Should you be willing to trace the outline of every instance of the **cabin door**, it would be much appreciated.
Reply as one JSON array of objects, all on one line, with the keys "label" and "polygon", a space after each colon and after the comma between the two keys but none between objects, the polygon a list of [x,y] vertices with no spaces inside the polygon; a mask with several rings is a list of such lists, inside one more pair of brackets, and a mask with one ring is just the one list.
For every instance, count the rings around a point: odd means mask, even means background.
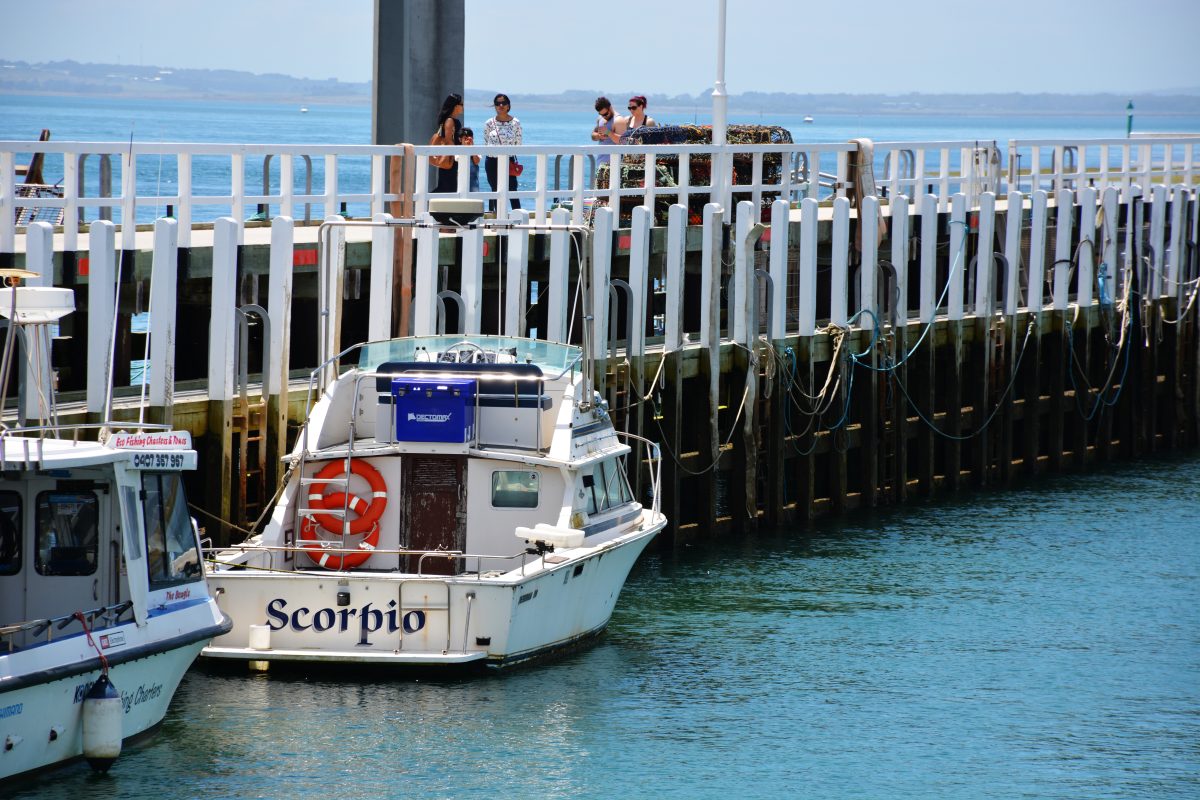
[{"label": "cabin door", "polygon": [[[402,467],[403,525],[404,548],[414,550],[466,550],[466,456],[422,455],[405,455]],[[461,560],[428,556],[421,561],[419,556],[409,556],[407,570],[414,573],[420,567],[424,574],[453,575],[461,571]]]},{"label": "cabin door", "polygon": [[111,520],[111,495],[106,484],[83,481],[57,481],[43,484],[32,482],[28,512],[33,516],[33,547],[26,564],[29,568],[26,616],[32,618],[61,616],[76,611],[87,611],[118,602],[121,561],[117,534]]}]

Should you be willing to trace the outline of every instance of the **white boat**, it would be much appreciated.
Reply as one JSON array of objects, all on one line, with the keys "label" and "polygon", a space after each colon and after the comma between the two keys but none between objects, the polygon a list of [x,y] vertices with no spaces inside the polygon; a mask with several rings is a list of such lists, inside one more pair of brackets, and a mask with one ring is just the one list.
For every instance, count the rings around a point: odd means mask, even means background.
[{"label": "white boat", "polygon": [[[107,769],[125,741],[147,734],[161,722],[181,678],[207,641],[232,627],[208,593],[203,574],[197,530],[187,511],[181,472],[195,468],[197,457],[187,433],[140,425],[127,432],[98,431],[54,424],[53,399],[48,391],[38,391],[46,413],[37,415],[41,425],[0,425],[0,700],[0,781],[85,757],[100,769]],[[49,369],[49,324],[74,308],[71,290],[46,287],[0,288],[0,314],[17,323],[20,336],[8,336],[0,376],[14,363],[12,343],[21,338],[32,362],[41,360],[42,376],[33,370],[23,385],[27,396]]]},{"label": "white boat", "polygon": [[205,657],[251,661],[251,668],[264,668],[272,662],[351,662],[391,666],[511,665],[577,645],[604,631],[632,565],[667,520],[659,511],[658,448],[642,439],[651,473],[650,507],[643,507],[629,487],[624,462],[632,450],[619,436],[585,371],[590,367],[579,348],[547,341],[478,335],[409,337],[351,348],[358,362],[335,379],[313,409],[289,459],[291,473],[266,530],[240,546],[216,552],[208,564],[209,580],[235,627],[202,651]]},{"label": "white boat", "polygon": [[[509,666],[578,645],[604,631],[631,567],[666,521],[660,511],[658,447],[642,438],[618,433],[592,384],[591,331],[587,330],[583,348],[554,342],[493,335],[423,335],[366,343],[327,357],[311,376],[307,421],[296,441],[272,516],[260,534],[206,558],[210,583],[236,627],[203,650],[204,657],[248,662],[252,670],[283,662],[352,662],[391,667]],[[578,301],[591,308],[590,228],[568,225],[529,225],[510,220],[483,221],[481,200],[440,199],[429,203],[429,219],[325,222],[319,235],[320,308],[341,285],[329,235],[333,227],[484,228],[494,230],[562,231],[583,239]],[[640,503],[625,476],[631,441],[636,449],[650,506]]]},{"label": "white boat", "polygon": [[814,122],[814,118],[808,114],[803,117],[803,123],[810,124]]}]

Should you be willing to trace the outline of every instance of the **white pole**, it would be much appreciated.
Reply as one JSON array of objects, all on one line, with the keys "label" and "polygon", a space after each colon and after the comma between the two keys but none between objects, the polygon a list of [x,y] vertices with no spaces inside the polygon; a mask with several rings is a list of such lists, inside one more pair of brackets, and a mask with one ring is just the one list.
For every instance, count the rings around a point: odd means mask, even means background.
[{"label": "white pole", "polygon": [[[727,144],[727,98],[725,81],[726,0],[718,0],[716,79],[712,96],[713,101],[712,120],[712,144],[716,147],[722,147]],[[710,192],[712,202],[724,203],[725,183],[728,178],[724,155],[714,153]]]}]

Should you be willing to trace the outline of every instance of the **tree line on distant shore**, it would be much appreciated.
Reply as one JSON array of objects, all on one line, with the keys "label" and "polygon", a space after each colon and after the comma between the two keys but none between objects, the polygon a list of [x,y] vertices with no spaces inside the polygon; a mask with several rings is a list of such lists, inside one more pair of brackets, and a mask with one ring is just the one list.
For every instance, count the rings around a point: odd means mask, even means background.
[{"label": "tree line on distant shore", "polygon": [[[162,67],[83,63],[72,61],[37,63],[0,60],[0,92],[11,94],[44,94],[187,99],[220,99],[236,101],[294,101],[368,105],[371,101],[371,83],[308,79],[279,74],[260,74],[233,70],[179,69]],[[1166,93],[1104,94],[1002,93],[973,94],[879,94],[747,92],[729,96],[730,111],[785,113],[1000,113],[1009,112],[1059,114],[1082,113],[1122,113],[1131,100],[1138,114],[1200,114],[1200,87]],[[597,94],[623,98],[635,90],[576,89],[554,94],[515,93],[526,108],[589,109]],[[658,111],[704,111],[711,106],[711,88],[702,88],[695,94],[662,95],[650,98]],[[468,89],[464,96],[469,105],[490,106],[494,89]]]}]

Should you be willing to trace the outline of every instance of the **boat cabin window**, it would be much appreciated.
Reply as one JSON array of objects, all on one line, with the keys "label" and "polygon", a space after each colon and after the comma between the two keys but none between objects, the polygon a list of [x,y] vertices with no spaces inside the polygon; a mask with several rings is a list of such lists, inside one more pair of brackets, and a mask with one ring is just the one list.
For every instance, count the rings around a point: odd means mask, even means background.
[{"label": "boat cabin window", "polygon": [[0,491],[0,575],[15,575],[21,570],[21,533],[23,529],[21,507],[21,497],[18,493],[10,491]]},{"label": "boat cabin window", "polygon": [[492,472],[492,506],[498,508],[537,508],[539,499],[539,476],[536,471],[522,470],[508,470]]},{"label": "boat cabin window", "polygon": [[200,579],[202,573],[195,535],[189,516],[181,476],[177,473],[157,473],[147,472],[142,475],[149,578],[151,588],[161,588]]},{"label": "boat cabin window", "polygon": [[589,473],[584,472],[582,479],[587,501],[587,514],[597,514],[629,502],[633,499],[623,470],[618,461],[603,461],[594,465]]},{"label": "boat cabin window", "polygon": [[96,570],[98,553],[98,521],[99,503],[94,492],[49,491],[38,494],[36,514],[36,570],[41,575],[72,576],[92,575]]}]

